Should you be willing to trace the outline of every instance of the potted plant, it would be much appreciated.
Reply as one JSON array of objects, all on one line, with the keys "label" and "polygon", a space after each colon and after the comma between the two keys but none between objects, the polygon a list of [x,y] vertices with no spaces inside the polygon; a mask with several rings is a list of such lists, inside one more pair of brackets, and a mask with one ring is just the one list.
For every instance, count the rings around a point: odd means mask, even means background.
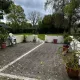
[{"label": "potted plant", "polygon": [[69,36],[67,37],[65,37],[64,40],[64,44],[65,44],[69,45],[72,40],[73,39]]},{"label": "potted plant", "polygon": [[34,36],[33,41],[35,44],[36,40],[36,37]]},{"label": "potted plant", "polygon": [[0,28],[0,45],[2,49],[6,48],[6,42],[8,35],[8,31],[5,29],[1,27]]},{"label": "potted plant", "polygon": [[66,50],[68,51],[69,46],[71,41],[72,41],[72,38],[67,34],[65,34],[64,37],[64,42],[63,47],[63,51],[67,51]]},{"label": "potted plant", "polygon": [[80,52],[77,53],[76,51],[72,51],[72,52],[65,56],[63,54],[63,59],[65,63],[66,67],[66,70],[69,77],[73,79],[77,79],[78,80],[79,78],[79,74],[80,68],[79,63],[79,59],[76,55],[76,54],[80,55]]},{"label": "potted plant", "polygon": [[27,42],[26,39],[27,38],[26,35],[23,35],[23,43],[26,43]]}]

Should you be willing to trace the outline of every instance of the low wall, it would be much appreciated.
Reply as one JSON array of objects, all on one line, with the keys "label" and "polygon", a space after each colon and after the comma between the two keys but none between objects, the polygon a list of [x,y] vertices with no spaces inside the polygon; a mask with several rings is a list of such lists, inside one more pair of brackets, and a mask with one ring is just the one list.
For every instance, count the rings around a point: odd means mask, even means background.
[{"label": "low wall", "polygon": [[57,39],[57,43],[63,43],[64,41],[63,36],[55,36],[45,35],[45,42],[53,42],[54,39]]},{"label": "low wall", "polygon": [[[26,35],[26,37],[25,37],[27,42],[33,42],[34,37],[35,38],[37,43],[38,41],[38,36],[36,35]],[[19,43],[23,42],[24,36],[25,35],[17,35],[15,36],[16,38],[17,43]]]},{"label": "low wall", "polygon": [[[14,35],[16,39],[16,42],[19,43],[23,42],[23,37],[24,39],[23,35]],[[7,38],[6,45],[7,46],[11,45],[8,43],[10,43],[8,39]]]},{"label": "low wall", "polygon": [[15,35],[16,39],[16,42],[19,43],[23,42],[24,36],[22,35]]},{"label": "low wall", "polygon": [[70,45],[72,50],[75,50],[80,51],[80,43],[77,39],[73,39],[73,41],[71,41]]},{"label": "low wall", "polygon": [[38,41],[38,35],[30,35],[28,36],[28,34],[26,37],[26,41],[29,42],[33,42],[34,37],[35,38],[37,43]]},{"label": "low wall", "polygon": [[[35,38],[37,43],[38,41],[39,43],[39,40],[38,35],[26,35],[26,37],[25,37],[27,42],[33,42],[34,37]],[[24,38],[24,35],[14,35],[16,39],[16,42],[19,43],[23,42]],[[7,40],[6,43],[7,47],[9,44],[9,40]]]}]

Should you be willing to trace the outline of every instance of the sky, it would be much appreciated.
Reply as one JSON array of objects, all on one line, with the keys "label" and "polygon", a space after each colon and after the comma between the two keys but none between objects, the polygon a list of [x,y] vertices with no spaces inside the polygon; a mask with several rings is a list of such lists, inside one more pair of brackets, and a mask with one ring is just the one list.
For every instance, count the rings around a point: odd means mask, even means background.
[{"label": "sky", "polygon": [[[41,12],[40,13],[42,17],[45,15],[53,13],[52,12],[51,8],[48,8],[46,11],[44,5],[46,1],[47,0],[13,0],[16,5],[20,5],[24,10],[24,12],[26,16],[27,19],[29,14],[29,13],[33,11]],[[1,20],[1,21],[6,23],[6,19],[5,15],[3,20]]]},{"label": "sky", "polygon": [[46,0],[14,0],[15,4],[20,5],[24,10],[25,15],[26,13],[26,17],[27,17],[29,13],[33,11],[37,11],[41,13],[43,15],[50,14],[52,12],[50,8],[49,8],[46,10],[45,11],[44,4]]}]

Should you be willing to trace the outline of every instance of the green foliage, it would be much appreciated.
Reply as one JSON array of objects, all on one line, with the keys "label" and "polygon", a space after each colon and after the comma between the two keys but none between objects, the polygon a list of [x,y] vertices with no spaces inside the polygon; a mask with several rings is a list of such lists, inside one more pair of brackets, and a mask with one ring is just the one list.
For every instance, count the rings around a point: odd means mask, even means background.
[{"label": "green foliage", "polygon": [[70,34],[70,32],[71,26],[74,30],[74,32],[76,28],[74,28],[74,24],[75,26],[74,22],[75,23],[78,21],[79,13],[80,0],[70,0],[70,2],[69,3],[65,5],[64,10],[65,16],[69,17],[68,18],[68,20],[69,30],[68,28]]},{"label": "green foliage", "polygon": [[78,61],[77,57],[74,56],[71,60],[70,58],[70,61],[66,64],[67,66],[68,67],[76,69],[80,68],[78,66]]},{"label": "green foliage", "polygon": [[0,44],[3,42],[5,42],[8,36],[8,31],[5,29],[1,27],[0,28]]},{"label": "green foliage", "polygon": [[63,37],[65,38],[69,36],[69,34],[65,32],[64,31]]},{"label": "green foliage", "polygon": [[71,51],[73,52],[66,54],[66,56],[62,56],[65,63],[67,67],[72,68],[76,70],[76,69],[80,69],[79,66],[78,61],[78,57],[75,55],[78,54],[79,56],[80,52]]},{"label": "green foliage", "polygon": [[10,11],[11,11],[7,18],[9,20],[12,22],[16,22],[19,23],[24,21],[25,20],[25,16],[23,8],[19,5],[12,4],[10,7]]},{"label": "green foliage", "polygon": [[52,16],[54,23],[55,27],[59,27],[57,28],[63,27],[63,14],[59,13],[54,13]]},{"label": "green foliage", "polygon": [[64,43],[70,43],[72,40],[72,38],[68,36],[69,37],[65,37],[64,39]]},{"label": "green foliage", "polygon": [[30,23],[25,23],[25,28],[32,28],[32,24]]},{"label": "green foliage", "polygon": [[42,39],[40,40],[45,40],[45,34],[38,34],[38,38]]},{"label": "green foliage", "polygon": [[[71,28],[73,28],[74,25],[75,25],[75,24],[78,20],[80,15],[79,14],[79,8],[80,8],[80,0],[46,0],[46,2],[45,5],[47,9],[47,6],[49,6],[50,7],[51,6],[52,10],[55,10],[56,13],[62,13],[63,14],[63,18],[61,18],[61,20],[59,20],[59,18],[57,18],[57,16],[55,16],[56,19],[53,20],[55,21],[55,25],[57,25],[57,27],[61,27],[60,25],[61,25],[61,22],[64,29],[65,28],[70,33]],[[49,6],[49,5],[51,5]],[[67,18],[65,19],[65,18]],[[64,19],[62,20],[62,19]],[[66,20],[66,19],[68,19]],[[66,21],[66,22],[65,22]],[[67,28],[66,28],[67,27]]]},{"label": "green foliage", "polygon": [[[54,27],[54,24],[52,23],[54,23],[52,19],[52,15],[45,15],[42,21],[39,22],[39,27],[40,33],[44,33],[43,34],[45,33],[52,32]],[[51,32],[51,30],[52,30],[52,31]]]},{"label": "green foliage", "polygon": [[50,28],[52,25],[53,24],[52,15],[48,15],[44,16],[44,17],[42,21],[43,26],[46,28]]},{"label": "green foliage", "polygon": [[25,25],[27,21],[25,17],[24,11],[22,7],[19,5],[12,4],[10,7],[10,13],[7,17],[7,19],[11,22],[10,25],[12,29],[13,32],[17,32],[15,31],[19,29],[23,30],[26,26]]},{"label": "green foliage", "polygon": [[10,12],[9,8],[12,3],[13,3],[12,0],[0,0],[0,8],[1,12],[3,9],[5,13],[9,13]]},{"label": "green foliage", "polygon": [[[66,19],[63,20],[63,14],[59,13],[55,13],[51,15],[45,15],[42,21],[40,22],[39,23],[39,28],[42,30],[44,31],[42,32],[49,33],[47,32],[52,33],[59,33],[61,31],[64,32],[64,29],[66,31],[68,27],[68,20]],[[64,24],[63,22],[64,20]],[[60,29],[61,29],[62,30],[60,30]]]},{"label": "green foliage", "polygon": [[64,43],[69,43],[73,40],[72,39],[69,35],[68,33],[64,33],[63,35],[64,39]]},{"label": "green foliage", "polygon": [[69,16],[74,14],[75,9],[79,7],[79,1],[77,0],[71,0],[69,4],[66,5],[64,9],[65,13]]},{"label": "green foliage", "polygon": [[47,24],[51,24],[52,20],[52,16],[50,15],[46,15],[43,19],[43,23],[49,25]]}]

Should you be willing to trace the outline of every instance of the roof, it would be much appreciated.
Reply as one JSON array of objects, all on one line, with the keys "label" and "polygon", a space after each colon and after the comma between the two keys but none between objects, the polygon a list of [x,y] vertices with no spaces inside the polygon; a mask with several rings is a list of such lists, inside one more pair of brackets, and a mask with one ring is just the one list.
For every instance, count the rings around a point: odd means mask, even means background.
[{"label": "roof", "polygon": [[7,28],[11,28],[5,24],[0,24],[0,27]]}]

